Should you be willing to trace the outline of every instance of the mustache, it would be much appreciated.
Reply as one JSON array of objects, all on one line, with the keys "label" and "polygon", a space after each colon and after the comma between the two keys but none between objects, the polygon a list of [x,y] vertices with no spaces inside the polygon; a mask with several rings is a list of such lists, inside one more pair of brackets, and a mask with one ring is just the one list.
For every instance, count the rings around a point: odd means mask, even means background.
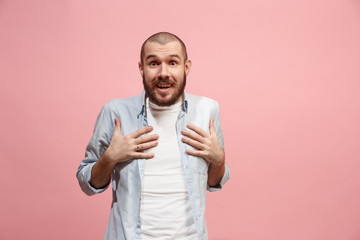
[{"label": "mustache", "polygon": [[171,78],[165,77],[167,78],[160,77],[154,81],[153,84],[164,83],[171,84],[175,83],[171,80],[169,79]]}]

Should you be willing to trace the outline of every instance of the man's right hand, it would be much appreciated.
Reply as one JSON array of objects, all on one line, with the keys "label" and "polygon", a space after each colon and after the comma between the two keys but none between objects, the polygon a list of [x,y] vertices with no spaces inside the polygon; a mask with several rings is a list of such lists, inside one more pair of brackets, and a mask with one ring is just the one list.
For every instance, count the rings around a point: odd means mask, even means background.
[{"label": "man's right hand", "polygon": [[150,132],[154,129],[150,126],[139,129],[133,132],[126,136],[121,135],[121,124],[119,119],[114,119],[115,123],[115,127],[111,141],[109,146],[100,158],[94,165],[91,172],[91,179],[90,183],[93,187],[98,189],[102,188],[108,184],[110,180],[113,171],[117,163],[122,162],[129,160],[138,158],[147,159],[155,157],[153,153],[146,153],[142,152],[158,145],[158,141],[159,136],[156,134],[146,135],[142,136],[142,135]]},{"label": "man's right hand", "polygon": [[115,127],[112,138],[111,142],[108,148],[104,153],[105,157],[110,161],[116,164],[117,163],[126,161],[131,159],[140,158],[147,159],[155,157],[153,153],[145,153],[141,151],[147,150],[154,147],[158,145],[158,141],[156,140],[160,137],[156,134],[140,136],[150,132],[154,129],[150,126],[139,129],[133,132],[126,136],[121,135],[121,124],[118,118],[114,119],[115,123]]}]

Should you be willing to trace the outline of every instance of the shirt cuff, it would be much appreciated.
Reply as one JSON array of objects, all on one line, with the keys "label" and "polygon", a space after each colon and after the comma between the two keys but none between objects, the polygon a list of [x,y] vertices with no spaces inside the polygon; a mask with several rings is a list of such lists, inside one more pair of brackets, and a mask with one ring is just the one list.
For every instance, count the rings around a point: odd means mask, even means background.
[{"label": "shirt cuff", "polygon": [[110,180],[109,183],[107,185],[102,188],[97,189],[90,185],[91,177],[91,173],[93,166],[95,163],[96,162],[89,164],[82,169],[80,173],[79,180],[80,185],[82,189],[86,194],[90,196],[105,191],[108,187],[110,183]]}]

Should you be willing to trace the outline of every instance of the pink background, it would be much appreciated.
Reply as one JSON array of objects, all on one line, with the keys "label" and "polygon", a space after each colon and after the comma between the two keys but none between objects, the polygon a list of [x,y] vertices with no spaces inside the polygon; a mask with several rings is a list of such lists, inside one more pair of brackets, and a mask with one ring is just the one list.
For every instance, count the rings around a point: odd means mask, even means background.
[{"label": "pink background", "polygon": [[82,193],[74,176],[91,135],[96,117],[102,105],[112,98],[139,94],[142,88],[141,78],[137,68],[141,43],[151,34],[160,31],[170,31],[180,36],[187,43],[189,55],[194,63],[188,81],[187,91],[219,100],[226,144],[226,157],[231,170],[231,179],[222,191],[208,194],[207,217],[210,239],[273,240],[360,240],[360,93],[360,2],[356,0],[324,0],[288,1],[282,0],[226,1],[183,1],[57,0],[0,0],[0,106],[1,112],[0,139],[1,156],[0,175],[0,239],[102,239],[108,219],[111,197],[110,191],[90,198]]}]

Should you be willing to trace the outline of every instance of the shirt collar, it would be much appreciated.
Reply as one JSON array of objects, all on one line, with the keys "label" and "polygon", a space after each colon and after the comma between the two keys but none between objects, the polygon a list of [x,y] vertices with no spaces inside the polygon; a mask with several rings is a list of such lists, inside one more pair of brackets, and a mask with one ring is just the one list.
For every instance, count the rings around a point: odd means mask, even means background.
[{"label": "shirt collar", "polygon": [[[143,90],[141,94],[142,103],[143,103],[138,115],[137,116],[138,119],[140,115],[143,115],[146,119],[147,115],[146,102],[146,97],[145,90]],[[184,91],[182,99],[183,99],[182,107],[182,111],[186,113],[188,112],[188,96],[186,92],[187,91]]]}]

